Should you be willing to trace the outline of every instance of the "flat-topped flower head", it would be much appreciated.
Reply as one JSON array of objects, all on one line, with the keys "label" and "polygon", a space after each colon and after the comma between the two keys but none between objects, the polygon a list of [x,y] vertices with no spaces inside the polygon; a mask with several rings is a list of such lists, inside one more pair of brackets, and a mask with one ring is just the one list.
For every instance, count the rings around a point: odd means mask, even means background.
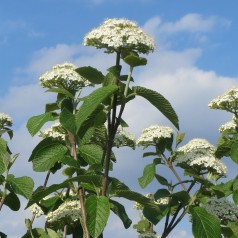
[{"label": "flat-topped flower head", "polygon": [[219,219],[223,225],[227,225],[228,222],[233,222],[238,220],[238,208],[236,204],[234,204],[227,200],[227,198],[223,198],[211,197],[213,198],[209,198],[206,205],[205,204],[205,209],[210,213],[219,218]]},{"label": "flat-topped flower head", "polygon": [[66,201],[60,205],[57,209],[53,211],[48,213],[46,217],[46,222],[51,224],[66,225],[72,225],[78,223],[81,217],[81,209],[79,206],[79,201],[77,200],[68,200],[70,201]]},{"label": "flat-topped flower head", "polygon": [[65,139],[66,132],[59,122],[57,122],[54,124],[49,128],[44,129],[46,130],[40,131],[39,136],[43,138],[46,138],[51,137],[56,139],[63,140]]},{"label": "flat-topped flower head", "polygon": [[166,126],[153,125],[143,130],[141,135],[138,139],[136,143],[138,146],[142,146],[146,147],[152,145],[156,145],[162,137],[163,138],[171,138],[173,135],[173,129],[167,126]]},{"label": "flat-topped flower head", "polygon": [[135,137],[129,132],[123,128],[124,127],[119,126],[116,134],[114,140],[114,145],[119,148],[119,147],[128,146],[133,148],[134,150],[136,142],[135,141]]},{"label": "flat-topped flower head", "polygon": [[92,46],[100,49],[105,48],[107,53],[117,52],[123,49],[140,53],[147,54],[153,51],[155,47],[154,40],[143,31],[135,22],[125,19],[118,19],[112,18],[114,19],[108,19],[101,25],[97,28],[93,29],[92,31],[85,35],[84,40],[84,45],[88,46]]},{"label": "flat-topped flower head", "polygon": [[0,129],[4,127],[11,127],[12,125],[12,119],[8,114],[4,113],[0,113]]},{"label": "flat-topped flower head", "polygon": [[190,141],[185,145],[181,147],[177,150],[176,157],[174,163],[177,166],[179,166],[183,168],[192,168],[202,172],[210,173],[216,175],[223,176],[227,173],[227,168],[220,160],[215,157],[215,149],[207,140],[203,139],[194,139]]},{"label": "flat-topped flower head", "polygon": [[212,100],[208,105],[211,109],[216,109],[225,110],[234,113],[238,114],[238,87],[233,87],[226,92]]},{"label": "flat-topped flower head", "polygon": [[74,90],[77,90],[84,87],[91,85],[91,83],[87,80],[82,77],[75,71],[77,67],[77,66],[71,63],[65,62],[67,63],[54,65],[53,68],[45,73],[39,78],[40,82],[40,85],[44,87],[45,88],[62,88]]},{"label": "flat-topped flower head", "polygon": [[222,132],[227,132],[234,133],[236,132],[236,128],[238,127],[235,116],[233,114],[233,116],[232,120],[220,126],[219,131]]},{"label": "flat-topped flower head", "polygon": [[32,214],[37,218],[43,215],[44,215],[44,213],[41,208],[42,207],[38,206],[35,202],[35,204],[31,205],[29,208]]}]

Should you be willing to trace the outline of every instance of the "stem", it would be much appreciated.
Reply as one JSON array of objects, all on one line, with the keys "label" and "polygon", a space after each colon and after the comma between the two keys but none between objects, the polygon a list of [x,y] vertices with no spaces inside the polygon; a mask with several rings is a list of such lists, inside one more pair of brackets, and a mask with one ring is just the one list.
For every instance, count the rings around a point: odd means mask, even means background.
[{"label": "stem", "polygon": [[64,226],[63,238],[66,238],[67,236],[67,225]]},{"label": "stem", "polygon": [[124,94],[125,97],[127,97],[127,96],[129,85],[131,78],[133,70],[133,67],[130,67],[130,70],[128,75],[125,89]]},{"label": "stem", "polygon": [[[82,217],[81,222],[85,238],[90,238],[89,232],[86,223],[86,213],[84,203],[84,197],[85,193],[83,189],[83,188],[80,187],[80,184],[79,187],[78,192],[80,204]],[[77,153],[77,145],[75,136],[69,132],[69,138],[71,145],[71,152],[74,159],[75,160],[77,161],[78,160]]]},{"label": "stem", "polygon": [[[113,97],[112,107],[111,111],[113,112],[108,112],[108,140],[106,152],[105,162],[105,166],[103,179],[102,188],[102,195],[105,196],[106,196],[107,192],[108,184],[109,171],[111,158],[113,143],[116,131],[117,131],[118,126],[117,117],[116,119],[117,103],[117,94],[114,94]],[[120,61],[120,51],[118,51],[116,57],[116,66],[118,70],[118,75],[116,76],[119,77],[120,73],[119,71]],[[117,78],[116,81],[116,85],[118,85],[119,81],[119,79]]]}]

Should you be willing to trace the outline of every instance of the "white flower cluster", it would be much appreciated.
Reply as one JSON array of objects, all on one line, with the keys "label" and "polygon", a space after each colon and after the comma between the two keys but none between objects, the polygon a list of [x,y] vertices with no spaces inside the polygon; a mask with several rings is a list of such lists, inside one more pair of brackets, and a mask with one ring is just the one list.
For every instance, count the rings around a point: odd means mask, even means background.
[{"label": "white flower cluster", "polygon": [[162,198],[155,200],[155,203],[159,205],[168,205],[169,201],[169,198],[167,197],[163,197],[165,198]]},{"label": "white flower cluster", "polygon": [[173,134],[173,129],[167,126],[166,126],[153,125],[143,130],[141,135],[138,139],[136,143],[138,146],[142,146],[146,147],[150,145],[156,145],[157,142],[162,138],[171,138]]},{"label": "white flower cluster", "polygon": [[139,234],[138,238],[161,238],[161,236],[159,235],[154,234],[156,233],[147,232],[145,233]]},{"label": "white flower cluster", "polygon": [[201,171],[208,172],[214,174],[220,175],[222,176],[226,174],[227,170],[227,168],[219,159],[215,158],[215,149],[207,140],[203,139],[193,139],[183,146],[178,149],[177,152],[176,158],[174,162],[175,165],[184,168],[188,167],[192,167],[200,170]]},{"label": "white flower cluster", "polygon": [[39,78],[41,86],[45,87],[46,88],[55,88],[62,87],[68,89],[72,89],[77,90],[83,87],[85,87],[91,84],[88,80],[86,80],[78,74],[75,70],[77,68],[74,64],[66,62],[67,63],[62,64],[58,64],[54,66],[53,66],[52,70],[48,71],[45,73]]},{"label": "white flower cluster", "polygon": [[39,136],[43,138],[52,137],[60,140],[64,140],[65,138],[65,132],[66,134],[65,130],[64,130],[59,122],[58,122],[54,124],[49,128],[44,129],[46,130],[40,131]]},{"label": "white flower cluster", "polygon": [[0,128],[6,126],[12,126],[12,119],[8,114],[4,113],[0,113]]},{"label": "white flower cluster", "polygon": [[226,110],[230,112],[237,112],[238,108],[237,109],[238,103],[238,87],[233,87],[223,94],[212,100],[208,105],[211,109],[217,109]]},{"label": "white flower cluster", "polygon": [[229,201],[225,198],[221,198],[213,197],[208,199],[206,206],[205,204],[205,209],[210,213],[216,216],[220,219],[222,224],[226,225],[229,221],[237,221],[238,219],[238,209],[237,205],[234,204]]},{"label": "white flower cluster", "polygon": [[123,127],[119,126],[116,134],[114,140],[114,145],[119,148],[119,147],[128,146],[133,148],[134,150],[135,146],[136,142],[135,143],[135,138],[130,132],[126,131]]},{"label": "white flower cluster", "polygon": [[47,214],[46,219],[47,223],[68,224],[73,224],[81,219],[81,209],[79,206],[79,201],[77,200],[73,200],[75,201],[66,201],[59,206],[58,209],[55,210]]},{"label": "white flower cluster", "polygon": [[39,216],[44,215],[44,213],[41,208],[42,207],[38,206],[35,202],[35,204],[31,205],[29,208],[32,214],[35,215],[36,218],[41,217]]},{"label": "white flower cluster", "polygon": [[108,19],[101,25],[97,28],[94,29],[90,32],[84,37],[84,45],[88,46],[92,46],[98,48],[106,48],[108,53],[112,53],[121,49],[126,49],[130,51],[134,51],[138,53],[148,53],[153,51],[155,47],[154,41],[151,37],[144,33],[142,29],[134,22],[126,19],[116,19]]},{"label": "white flower cluster", "polygon": [[222,132],[236,132],[236,129],[238,126],[236,122],[236,119],[234,115],[233,116],[232,120],[220,126],[219,131]]}]

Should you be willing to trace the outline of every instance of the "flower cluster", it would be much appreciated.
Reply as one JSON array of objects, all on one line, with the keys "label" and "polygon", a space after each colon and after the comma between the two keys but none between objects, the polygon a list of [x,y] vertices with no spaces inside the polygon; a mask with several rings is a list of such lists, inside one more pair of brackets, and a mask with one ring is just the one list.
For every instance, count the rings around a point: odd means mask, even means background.
[{"label": "flower cluster", "polygon": [[12,125],[12,119],[9,115],[4,113],[0,113],[0,129],[6,126],[11,127]]},{"label": "flower cluster", "polygon": [[193,139],[183,146],[178,149],[176,157],[174,164],[183,168],[188,168],[188,167],[197,169],[197,170],[214,174],[220,175],[222,176],[226,174],[227,170],[226,166],[218,159],[215,156],[215,149],[207,140],[203,139]]},{"label": "flower cluster", "polygon": [[165,198],[160,198],[156,200],[155,201],[156,204],[161,205],[168,205],[169,201],[169,198],[167,197],[163,197]]},{"label": "flower cluster", "polygon": [[210,213],[214,215],[220,219],[222,224],[225,225],[230,221],[237,221],[238,219],[238,206],[230,202],[225,198],[223,198],[211,197],[213,198],[209,198],[206,205],[205,204],[205,209]]},{"label": "flower cluster", "polygon": [[67,224],[69,225],[79,221],[81,217],[81,210],[79,206],[79,201],[75,200],[71,201],[66,201],[59,206],[58,209],[48,213],[46,217],[46,219],[47,223],[56,224],[62,224],[66,225]]},{"label": "flower cluster", "polygon": [[135,141],[135,137],[130,133],[123,128],[124,127],[119,126],[116,134],[114,140],[114,144],[117,148],[121,147],[126,146],[132,147],[134,150],[136,142]]},{"label": "flower cluster", "polygon": [[61,140],[64,140],[65,138],[65,133],[66,133],[65,131],[59,122],[58,122],[54,124],[49,128],[46,128],[46,129],[40,132],[39,136],[44,138],[51,137]]},{"label": "flower cluster", "polygon": [[160,235],[156,235],[156,234],[150,232],[146,232],[146,233],[139,234],[138,238],[161,238],[161,236]]},{"label": "flower cluster", "polygon": [[46,88],[64,88],[73,90],[77,90],[83,87],[89,86],[90,84],[91,83],[82,77],[75,71],[77,67],[74,64],[65,62],[67,63],[62,64],[58,64],[54,66],[53,66],[52,70],[48,71],[45,73],[39,78],[41,86],[45,87]]},{"label": "flower cluster", "polygon": [[237,113],[238,108],[238,87],[233,87],[226,92],[216,98],[211,101],[208,105],[211,109],[219,109],[228,111],[233,113]]},{"label": "flower cluster", "polygon": [[29,208],[32,214],[35,215],[36,218],[41,217],[39,216],[44,215],[44,213],[41,208],[42,207],[38,206],[35,202],[35,204],[31,205]]},{"label": "flower cluster", "polygon": [[153,125],[143,130],[141,135],[138,139],[136,143],[138,146],[142,146],[147,147],[151,145],[156,145],[162,137],[163,138],[171,138],[173,135],[173,129],[169,127],[165,126],[163,126]]},{"label": "flower cluster", "polygon": [[126,19],[107,19],[104,23],[97,28],[94,29],[90,32],[84,37],[84,45],[88,46],[92,46],[98,48],[106,48],[106,53],[112,53],[124,49],[135,52],[140,53],[148,53],[153,51],[155,46],[154,41],[151,37],[144,33],[142,29],[134,22]]},{"label": "flower cluster", "polygon": [[222,132],[232,132],[230,133],[236,132],[237,124],[235,116],[233,114],[233,116],[232,120],[220,126],[219,131]]}]

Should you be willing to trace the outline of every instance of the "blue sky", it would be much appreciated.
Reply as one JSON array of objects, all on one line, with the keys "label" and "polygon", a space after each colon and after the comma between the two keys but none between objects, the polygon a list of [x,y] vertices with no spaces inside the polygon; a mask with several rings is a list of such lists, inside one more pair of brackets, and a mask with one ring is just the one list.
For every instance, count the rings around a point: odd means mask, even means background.
[{"label": "blue sky", "polygon": [[[231,115],[221,112],[208,109],[207,105],[209,101],[232,86],[238,86],[237,60],[238,50],[237,44],[238,40],[238,19],[237,12],[238,4],[236,0],[225,1],[209,0],[205,1],[197,0],[192,1],[180,0],[73,0],[40,0],[36,1],[26,0],[22,1],[13,0],[0,2],[0,99],[0,111],[10,114],[14,120],[15,137],[11,143],[12,150],[16,153],[21,153],[13,172],[20,176],[26,175],[33,176],[40,185],[42,176],[31,171],[31,165],[27,163],[28,156],[39,139],[30,137],[27,132],[25,126],[27,119],[31,116],[43,113],[45,103],[53,101],[53,96],[45,93],[38,85],[38,77],[55,64],[71,61],[79,66],[91,65],[105,72],[114,58],[110,55],[106,55],[102,52],[82,45],[84,35],[92,29],[100,24],[107,18],[127,18],[136,22],[156,39],[157,48],[153,54],[148,55],[148,65],[135,71],[136,84],[156,90],[162,94],[171,102],[179,117],[181,130],[187,133],[186,141],[195,137],[206,138],[214,145],[219,134],[218,127],[222,124],[231,119]],[[171,125],[164,117],[143,100],[139,99],[129,105],[125,112],[125,117],[130,126],[130,130],[138,136],[143,128],[153,124]],[[118,154],[122,157],[129,156],[128,160],[119,160],[114,175],[123,175],[121,179],[137,190],[141,191],[135,180],[142,174],[143,166],[147,161],[142,160],[141,151],[130,151],[124,150]],[[24,212],[16,214],[5,209],[0,218],[0,230],[8,232],[10,238],[19,237],[25,232],[23,215],[28,214]],[[129,238],[136,237],[132,229],[128,231],[124,231],[119,221],[113,216],[107,233],[108,237],[113,233],[114,238],[125,236]],[[176,237],[191,237],[189,223],[184,222],[175,231]],[[156,191],[155,183],[144,191]],[[128,204],[132,217],[137,215]],[[231,176],[236,174],[235,170],[230,168],[229,172]],[[13,221],[12,217],[20,217],[17,221]],[[15,228],[10,229],[5,226]]]}]

